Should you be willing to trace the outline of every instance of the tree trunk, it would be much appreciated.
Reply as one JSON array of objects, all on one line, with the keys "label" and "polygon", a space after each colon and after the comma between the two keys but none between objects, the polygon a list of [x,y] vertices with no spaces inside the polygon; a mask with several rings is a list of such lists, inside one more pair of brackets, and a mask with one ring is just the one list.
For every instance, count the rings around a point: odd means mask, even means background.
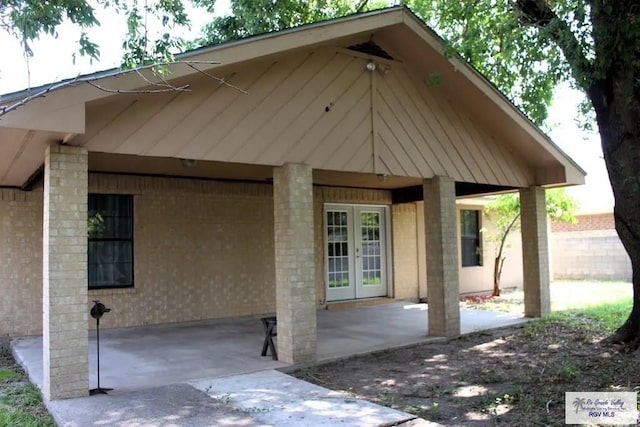
[{"label": "tree trunk", "polygon": [[501,292],[500,285],[500,280],[502,265],[504,261],[504,257],[503,259],[500,253],[495,257],[494,264],[494,270],[493,291],[492,296],[497,297],[495,296],[500,296]]},{"label": "tree trunk", "polygon": [[504,248],[507,239],[510,233],[520,217],[520,213],[517,213],[512,220],[506,228],[501,238],[500,244],[494,262],[494,283],[492,296],[500,296],[501,292],[500,283],[503,265],[505,260],[505,256],[503,256]]},{"label": "tree trunk", "polygon": [[640,54],[637,41],[635,45],[621,39],[620,44],[627,47],[619,50],[606,74],[606,78],[598,82],[588,90],[588,94],[593,103],[599,128],[604,157],[613,191],[615,203],[614,212],[616,229],[622,243],[630,258],[633,271],[633,308],[627,320],[615,333],[611,338],[615,342],[625,343],[636,349],[640,340],[640,82],[634,72],[639,67],[635,62]]},{"label": "tree trunk", "polygon": [[615,200],[614,214],[616,230],[624,247],[629,255],[632,267],[633,297],[633,305],[632,310],[628,318],[612,337],[612,341],[624,343],[635,349],[640,342],[640,174],[640,134],[638,130],[640,123],[636,121],[634,136],[624,131],[614,124],[608,132],[602,132],[602,143]]}]

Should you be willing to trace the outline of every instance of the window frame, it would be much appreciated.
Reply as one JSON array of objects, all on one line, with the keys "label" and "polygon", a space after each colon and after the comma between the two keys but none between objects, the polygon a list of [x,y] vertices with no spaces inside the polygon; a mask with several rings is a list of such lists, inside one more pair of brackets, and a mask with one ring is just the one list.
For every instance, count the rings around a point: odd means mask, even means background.
[{"label": "window frame", "polygon": [[[90,202],[90,198],[95,197],[126,197],[130,202],[129,204],[130,208],[129,213],[131,232],[130,237],[126,238],[116,237],[92,237],[87,234],[87,289],[90,291],[95,290],[114,289],[126,289],[135,287],[135,258],[134,254],[135,242],[135,231],[134,227],[135,221],[135,217],[134,196],[131,194],[109,193],[89,193],[87,202],[88,204],[87,214],[89,215],[91,203]],[[91,285],[90,280],[90,272],[89,245],[92,241],[97,242],[130,242],[131,248],[130,260],[131,268],[131,283],[124,285]]]},{"label": "window frame", "polygon": [[[470,267],[483,267],[483,262],[482,249],[483,249],[481,229],[481,220],[482,218],[481,211],[477,209],[460,209],[460,256],[461,267],[465,268]],[[473,238],[465,233],[465,221],[467,217],[465,212],[474,212],[476,229]],[[473,263],[466,262],[465,255],[466,242],[475,242],[474,259]]]}]

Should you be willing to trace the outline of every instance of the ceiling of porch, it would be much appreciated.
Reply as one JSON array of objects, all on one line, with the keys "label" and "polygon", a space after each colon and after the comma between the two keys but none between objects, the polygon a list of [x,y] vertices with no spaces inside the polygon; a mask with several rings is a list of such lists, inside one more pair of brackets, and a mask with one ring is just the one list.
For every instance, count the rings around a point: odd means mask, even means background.
[{"label": "ceiling of porch", "polygon": [[[244,181],[271,182],[273,175],[273,166],[173,158],[99,153],[92,152],[89,156],[89,171],[94,172],[150,175],[193,178]],[[415,178],[356,173],[326,170],[313,170],[313,183],[319,185],[362,188],[389,189],[396,189],[420,185],[422,180]]]}]

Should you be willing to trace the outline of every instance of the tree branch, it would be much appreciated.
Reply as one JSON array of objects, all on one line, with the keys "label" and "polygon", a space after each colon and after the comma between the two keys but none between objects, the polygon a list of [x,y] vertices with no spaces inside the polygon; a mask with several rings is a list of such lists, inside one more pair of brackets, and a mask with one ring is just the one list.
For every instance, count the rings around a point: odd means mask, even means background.
[{"label": "tree branch", "polygon": [[561,49],[572,71],[573,77],[586,92],[594,82],[595,78],[594,73],[594,65],[587,58],[578,40],[567,23],[558,17],[554,11],[550,8],[546,0],[510,0],[515,10],[519,15],[520,20],[524,25],[537,27],[542,31],[549,35],[550,39]]},{"label": "tree branch", "polygon": [[[12,104],[0,106],[0,118],[5,115],[25,105],[35,99],[44,97],[50,93],[59,89],[84,83],[105,92],[122,94],[127,93],[140,93],[145,94],[169,92],[173,91],[182,92],[186,92],[191,91],[189,85],[175,86],[171,84],[155,70],[158,67],[176,65],[185,65],[219,83],[246,94],[246,91],[238,87],[227,82],[222,78],[218,77],[198,68],[198,65],[216,65],[220,62],[210,61],[175,61],[147,65],[125,70],[120,70],[96,76],[81,77],[81,76],[68,80],[52,84],[34,93],[28,95]],[[152,87],[147,89],[137,89],[131,90],[105,87],[95,82],[106,78],[124,75],[131,73],[136,73],[146,85]],[[141,71],[151,70],[158,81],[154,81],[145,76]]]}]

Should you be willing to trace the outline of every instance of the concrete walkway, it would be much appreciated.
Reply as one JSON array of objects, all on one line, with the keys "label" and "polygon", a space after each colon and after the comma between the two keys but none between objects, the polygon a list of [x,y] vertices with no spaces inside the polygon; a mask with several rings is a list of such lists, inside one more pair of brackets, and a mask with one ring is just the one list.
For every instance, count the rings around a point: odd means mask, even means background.
[{"label": "concrete walkway", "polygon": [[[96,396],[88,398],[49,402],[49,406],[61,425],[93,425],[88,418],[76,418],[86,411],[93,422],[112,419],[106,425],[226,425],[212,422],[214,415],[203,408],[207,408],[221,416],[242,417],[251,416],[251,423],[239,425],[293,425],[264,422],[239,410],[242,404],[234,401],[231,409],[227,408],[232,402],[222,402],[220,397],[212,399],[193,387],[203,390],[209,387],[222,395],[233,392],[232,384],[247,385],[251,382],[223,378],[254,378],[241,375],[285,367],[289,365],[260,356],[263,337],[262,327],[258,318],[239,318],[154,326],[105,330],[101,332],[101,386],[115,389],[107,396]],[[339,310],[318,310],[318,361],[329,360],[367,352],[438,339],[427,336],[427,306],[422,304],[397,303]],[[12,341],[14,354],[27,371],[32,381],[42,387],[42,337],[24,337]],[[522,316],[477,310],[461,309],[461,328],[463,333],[526,322]],[[90,335],[90,384],[92,388],[97,386],[96,370],[95,335],[94,331]],[[276,380],[260,397],[246,397],[251,401],[280,393],[284,384]],[[169,423],[174,417],[184,418],[185,422]],[[295,394],[283,397],[287,401],[295,398]],[[300,397],[313,400],[315,395]],[[179,400],[172,404],[173,396]],[[85,422],[74,424],[78,419]]]},{"label": "concrete walkway", "polygon": [[[415,416],[351,397],[346,394],[325,389],[273,370],[222,378],[206,379],[187,384],[177,384],[119,394],[50,402],[49,407],[61,426],[68,427],[103,426],[188,426],[193,427],[216,426],[293,426],[300,427],[333,426],[355,427],[400,425],[415,420]],[[434,426],[438,425],[421,420],[423,426]]]}]

